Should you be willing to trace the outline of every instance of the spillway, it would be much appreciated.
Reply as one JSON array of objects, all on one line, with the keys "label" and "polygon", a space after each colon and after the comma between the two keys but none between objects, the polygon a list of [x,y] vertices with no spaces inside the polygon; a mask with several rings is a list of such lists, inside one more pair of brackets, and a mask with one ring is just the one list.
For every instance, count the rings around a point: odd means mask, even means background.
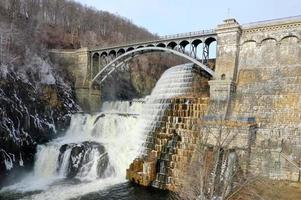
[{"label": "spillway", "polygon": [[107,188],[126,181],[126,170],[134,158],[141,156],[147,153],[148,140],[156,129],[160,126],[160,118],[162,118],[165,110],[170,104],[170,99],[177,96],[186,95],[193,92],[191,89],[193,78],[193,64],[186,64],[173,67],[169,69],[165,72],[157,83],[151,94],[143,99],[128,101],[103,102],[101,112],[93,115],[81,113],[74,114],[72,117],[70,127],[63,136],[43,145],[38,145],[36,155],[34,168],[33,172],[17,184],[5,188],[0,192],[11,191],[19,191],[23,192],[34,191],[41,191],[36,194],[30,195],[28,199],[67,199],[72,198]]}]

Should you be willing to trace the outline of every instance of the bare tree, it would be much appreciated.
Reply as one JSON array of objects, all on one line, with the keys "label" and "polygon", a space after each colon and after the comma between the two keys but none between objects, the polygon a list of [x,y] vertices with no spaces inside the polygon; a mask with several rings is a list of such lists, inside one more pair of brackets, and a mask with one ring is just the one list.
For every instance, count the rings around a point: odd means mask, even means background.
[{"label": "bare tree", "polygon": [[[238,122],[226,120],[225,116],[216,114],[210,119],[205,119],[205,117],[199,121],[200,131],[198,144],[190,165],[188,168],[186,173],[184,173],[182,178],[183,182],[182,187],[173,197],[179,199],[196,199],[201,200],[226,199],[235,189],[238,186],[246,180],[248,180],[240,166],[241,162],[246,162],[246,160],[239,160],[236,150],[235,143],[233,144],[239,131],[235,131],[235,127],[232,125]],[[221,105],[216,105],[211,102],[211,109],[219,109]],[[247,147],[245,151],[249,150]]]}]

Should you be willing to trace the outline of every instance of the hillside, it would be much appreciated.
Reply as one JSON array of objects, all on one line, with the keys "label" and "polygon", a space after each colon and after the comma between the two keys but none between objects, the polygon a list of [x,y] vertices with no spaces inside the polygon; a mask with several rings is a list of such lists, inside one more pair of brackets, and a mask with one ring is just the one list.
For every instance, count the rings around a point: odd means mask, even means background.
[{"label": "hillside", "polygon": [[[27,0],[23,1],[19,0],[2,0],[0,3],[0,11],[6,17],[1,17],[1,21],[5,20],[8,24],[14,24],[22,28],[24,38],[22,39],[18,36],[12,36],[13,30],[9,29],[6,34],[9,38],[10,43],[16,43],[21,44],[22,48],[31,45],[35,45],[34,49],[51,49],[55,48],[72,49],[76,49],[82,47],[110,46],[116,44],[128,43],[136,41],[143,41],[157,38],[158,36],[151,33],[145,29],[137,26],[127,19],[110,13],[105,11],[101,11],[85,6],[73,1],[59,0],[54,0],[50,1],[44,0]],[[115,85],[111,82],[107,82],[104,86],[103,95],[105,99],[127,99],[136,96],[140,97],[149,94],[155,83],[166,68],[183,62],[182,60],[173,56],[159,53],[155,55],[147,55],[132,60],[130,66],[129,72],[121,76],[116,74],[121,84]],[[21,51],[16,54],[23,54],[25,51]],[[128,95],[129,88],[133,91]],[[9,49],[16,50],[13,46]],[[113,87],[115,90],[107,89]],[[47,54],[47,50],[42,52]]]},{"label": "hillside", "polygon": [[[137,26],[125,18],[84,6],[73,1],[59,0],[0,0],[0,109],[1,113],[0,126],[0,187],[8,176],[11,182],[20,172],[32,169],[37,144],[42,144],[56,137],[68,126],[71,114],[80,110],[74,97],[74,80],[59,63],[51,63],[48,54],[48,50],[54,48],[76,49],[82,47],[105,46],[132,41],[152,39],[157,37],[143,28]],[[143,96],[149,93],[164,70],[174,63],[172,57],[158,54],[144,57],[131,61],[131,66],[124,74],[116,75],[119,83],[108,81],[103,87],[103,99],[126,99]]]},{"label": "hillside", "polygon": [[45,44],[47,48],[73,48],[97,46],[106,46],[119,43],[149,39],[152,39],[156,37],[145,29],[137,26],[127,19],[104,11],[99,11],[93,8],[85,6],[73,1],[61,0],[7,0],[3,0],[0,2],[1,12],[7,16],[10,23],[27,25],[28,29],[33,31],[38,42]]}]

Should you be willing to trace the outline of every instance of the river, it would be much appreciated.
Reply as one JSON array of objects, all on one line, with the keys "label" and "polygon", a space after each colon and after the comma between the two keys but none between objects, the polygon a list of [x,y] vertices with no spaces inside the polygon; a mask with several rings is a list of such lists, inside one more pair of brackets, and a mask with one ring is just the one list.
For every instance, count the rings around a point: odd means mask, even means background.
[{"label": "river", "polygon": [[[71,200],[164,200],[169,199],[170,194],[168,191],[164,191],[153,188],[147,188],[135,185],[128,182],[123,182],[125,183],[120,183],[109,187],[105,189],[103,189],[80,196],[71,198]],[[25,199],[30,199],[34,194],[38,194],[41,192],[29,192],[25,193],[15,192],[7,192],[1,194],[0,199],[10,200]],[[57,200],[63,199],[65,197],[63,196],[57,198]],[[77,185],[73,182],[74,183],[68,183],[72,186]]]}]

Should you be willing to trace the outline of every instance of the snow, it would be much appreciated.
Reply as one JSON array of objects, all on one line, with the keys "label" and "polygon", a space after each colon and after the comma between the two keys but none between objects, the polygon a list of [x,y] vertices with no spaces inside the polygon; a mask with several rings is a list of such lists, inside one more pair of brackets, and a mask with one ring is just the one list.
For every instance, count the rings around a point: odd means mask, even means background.
[{"label": "snow", "polygon": [[5,150],[1,149],[0,148],[0,152],[2,152],[2,155],[4,159],[4,163],[7,171],[8,169],[8,171],[11,170],[13,167],[13,162],[15,159],[14,160],[14,155],[12,154],[7,153]]},{"label": "snow", "polygon": [[52,67],[47,63],[44,61],[39,57],[38,56],[38,60],[42,63],[38,66],[40,66],[40,71],[39,69],[40,75],[40,82],[41,84],[52,85],[56,83],[56,81],[52,71]]},{"label": "snow", "polygon": [[[31,137],[35,134],[29,131],[34,128],[39,129],[40,132],[44,132],[48,134],[56,133],[55,120],[59,120],[71,114],[73,106],[78,109],[73,99],[73,91],[70,85],[57,73],[54,65],[46,59],[42,58],[37,54],[26,48],[25,59],[21,64],[8,63],[10,62],[0,64],[0,79],[4,80],[4,88],[0,88],[0,130],[5,133],[2,137],[13,142],[17,148],[26,145],[36,144],[35,137]],[[56,89],[61,100],[66,107],[67,113],[62,113],[63,115],[54,120],[53,111],[46,111],[48,112],[39,111],[33,103],[39,100],[39,96],[43,90],[48,85]],[[16,156],[8,153],[9,149],[0,149],[0,155],[7,170],[11,170],[16,165],[22,166],[25,165],[22,155],[17,153]],[[27,96],[26,93],[19,91],[22,87],[27,87],[30,92]],[[18,84],[17,87],[9,86],[13,83]],[[19,83],[21,85],[25,82],[24,86],[18,87]],[[11,114],[12,111],[15,114]],[[5,140],[1,140],[2,143]]]},{"label": "snow", "polygon": [[[53,71],[53,67],[51,65],[36,54],[32,54],[29,52],[25,53],[30,55],[26,56],[29,58],[27,59],[26,60],[25,65],[21,70],[22,73],[20,74],[28,74],[28,72],[37,73],[38,75],[37,79],[34,80],[36,85],[39,84],[50,85],[54,85],[56,82],[55,76]],[[31,77],[22,76],[21,79],[25,81],[23,82],[28,82],[29,78],[33,78]]]},{"label": "snow", "polygon": [[13,168],[13,164],[11,159],[9,158],[4,160],[6,168],[7,171],[8,169],[8,171],[12,169]]},{"label": "snow", "polygon": [[5,79],[7,79],[10,72],[15,73],[18,79],[22,80],[22,82],[26,83],[30,83],[36,86],[43,85],[52,85],[56,84],[56,76],[54,72],[54,70],[51,64],[36,54],[31,53],[29,49],[26,52],[26,58],[23,66],[13,66],[10,64],[1,64],[0,67],[0,78]]},{"label": "snow", "polygon": [[3,79],[7,79],[10,72],[11,72],[15,73],[18,79],[22,80],[22,82],[26,83],[30,83],[37,86],[42,85],[52,85],[56,84],[56,76],[54,72],[54,70],[51,64],[36,54],[32,54],[29,50],[27,50],[26,55],[26,59],[24,65],[22,66],[13,67],[12,65],[6,64],[1,64],[0,67],[0,78]]},{"label": "snow", "polygon": [[8,66],[4,64],[1,64],[0,67],[0,76],[2,79],[6,79],[9,72],[8,70]]},{"label": "snow", "polygon": [[20,166],[24,166],[24,162],[23,161],[21,151],[20,153],[20,157],[19,164]]}]

